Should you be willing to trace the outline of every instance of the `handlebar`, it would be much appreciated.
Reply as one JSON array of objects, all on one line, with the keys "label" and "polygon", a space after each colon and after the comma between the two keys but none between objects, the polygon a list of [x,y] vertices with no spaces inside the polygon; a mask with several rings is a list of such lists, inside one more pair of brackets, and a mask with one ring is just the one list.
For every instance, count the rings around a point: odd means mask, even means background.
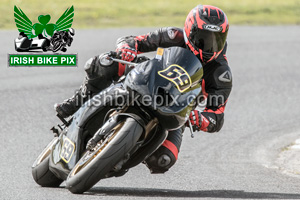
[{"label": "handlebar", "polygon": [[133,68],[137,66],[138,64],[139,63],[135,63],[126,61],[123,60],[110,57],[107,58],[115,62],[117,62],[128,65],[130,68]]},{"label": "handlebar", "polygon": [[125,61],[118,58],[118,54],[116,52],[112,51],[108,52],[110,53],[104,54],[104,55],[100,57],[100,61],[102,65],[107,66],[111,64],[112,62],[116,62],[127,65],[130,69],[135,68],[138,64],[147,60],[149,60],[150,59],[144,56],[138,57],[136,57],[136,58],[133,62]]}]

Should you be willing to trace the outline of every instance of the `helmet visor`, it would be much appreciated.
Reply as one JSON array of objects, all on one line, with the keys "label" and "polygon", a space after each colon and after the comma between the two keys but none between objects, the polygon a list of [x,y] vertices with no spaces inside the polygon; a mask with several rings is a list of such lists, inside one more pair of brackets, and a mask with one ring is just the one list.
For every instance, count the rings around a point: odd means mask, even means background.
[{"label": "helmet visor", "polygon": [[211,53],[218,52],[222,50],[225,44],[227,35],[227,31],[222,33],[223,32],[216,32],[200,29],[198,29],[190,34],[190,40],[196,47],[200,49],[204,52]]}]

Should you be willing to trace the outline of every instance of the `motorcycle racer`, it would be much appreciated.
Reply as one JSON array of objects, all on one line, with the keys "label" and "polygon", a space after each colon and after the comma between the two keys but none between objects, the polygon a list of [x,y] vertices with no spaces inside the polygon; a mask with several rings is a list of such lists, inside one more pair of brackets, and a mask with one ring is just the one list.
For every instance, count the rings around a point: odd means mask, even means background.
[{"label": "motorcycle racer", "polygon": [[[198,5],[190,11],[185,22],[184,29],[172,27],[165,27],[144,35],[136,36],[127,36],[119,38],[116,45],[116,51],[124,61],[132,61],[136,58],[137,54],[154,51],[159,47],[165,48],[175,46],[187,48],[199,59],[203,66],[204,72],[202,83],[202,92],[206,100],[206,107],[203,111],[197,110],[192,111],[189,118],[194,131],[217,132],[222,128],[224,121],[224,112],[226,103],[232,88],[232,75],[226,57],[227,44],[226,40],[229,27],[227,16],[222,10],[216,7],[208,5]],[[87,74],[82,85],[77,93],[71,98],[64,101],[63,103],[54,105],[56,110],[62,117],[67,117],[75,113],[87,99],[104,89],[125,73],[125,65],[114,63],[109,66],[102,65],[100,61],[101,55],[88,60],[84,68]],[[176,163],[182,139],[182,135],[184,127],[176,130],[170,131],[166,140],[145,162],[152,173],[163,173]]]}]

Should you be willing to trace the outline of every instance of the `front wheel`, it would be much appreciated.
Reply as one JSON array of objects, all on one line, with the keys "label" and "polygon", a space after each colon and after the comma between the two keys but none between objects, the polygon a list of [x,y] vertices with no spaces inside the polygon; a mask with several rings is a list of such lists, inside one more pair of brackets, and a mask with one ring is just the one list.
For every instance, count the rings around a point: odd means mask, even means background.
[{"label": "front wheel", "polygon": [[55,145],[58,139],[58,137],[55,137],[47,146],[38,157],[35,161],[32,167],[32,175],[36,183],[42,186],[43,187],[58,187],[63,181],[55,176],[49,169],[49,161],[53,145]]},{"label": "front wheel", "polygon": [[66,187],[73,193],[79,194],[84,192],[91,188],[95,184],[101,179],[105,177],[116,165],[126,157],[131,150],[135,147],[137,142],[141,136],[143,132],[143,127],[135,120],[131,118],[126,118],[118,124],[108,133],[106,138],[99,142],[93,151],[86,152],[83,156],[77,163],[70,173],[67,179],[66,183]]}]

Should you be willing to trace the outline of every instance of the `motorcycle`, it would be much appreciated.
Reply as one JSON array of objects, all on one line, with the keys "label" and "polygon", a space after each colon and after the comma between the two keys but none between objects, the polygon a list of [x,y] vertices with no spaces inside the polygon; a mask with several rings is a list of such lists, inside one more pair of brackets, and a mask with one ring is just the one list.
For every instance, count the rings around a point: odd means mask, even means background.
[{"label": "motorcycle", "polygon": [[56,31],[50,39],[51,48],[50,46],[49,50],[51,50],[54,52],[56,52],[60,50],[63,52],[66,52],[67,50],[67,46],[69,46],[70,48],[72,41],[73,43],[73,36],[75,35],[75,31],[73,28],[69,28],[69,30],[67,31]]},{"label": "motorcycle", "polygon": [[158,48],[155,58],[139,63],[128,62],[117,59],[113,54],[105,54],[100,60],[105,63],[120,62],[127,65],[131,70],[127,75],[90,99],[68,120],[58,116],[64,123],[51,129],[55,134],[54,138],[37,158],[32,167],[32,175],[37,184],[46,187],[57,187],[66,180],[66,188],[73,193],[79,194],[88,190],[101,180],[105,178],[122,176],[131,168],[143,162],[163,143],[167,136],[169,130],[174,130],[186,125],[191,110],[195,107],[196,98],[202,91],[201,85],[203,70],[201,63],[189,50],[179,47]]}]

